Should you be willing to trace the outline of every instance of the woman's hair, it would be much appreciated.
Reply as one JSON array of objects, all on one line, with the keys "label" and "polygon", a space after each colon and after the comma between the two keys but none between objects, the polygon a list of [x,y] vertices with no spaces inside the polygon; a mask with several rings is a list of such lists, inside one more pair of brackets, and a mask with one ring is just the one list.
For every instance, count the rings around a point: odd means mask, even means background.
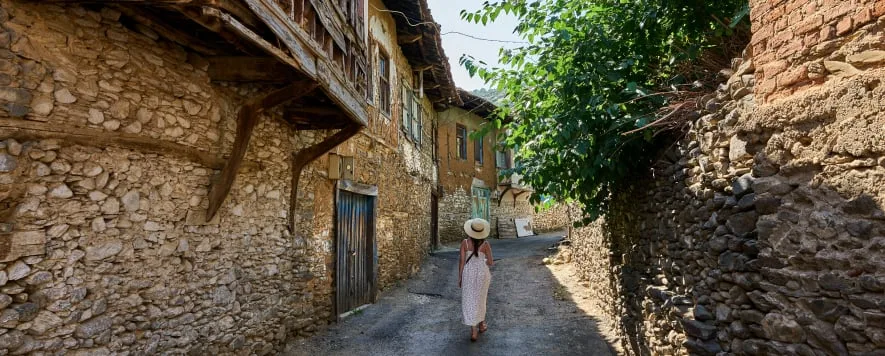
[{"label": "woman's hair", "polygon": [[473,256],[476,257],[478,256],[478,251],[480,247],[486,241],[483,239],[477,239],[470,237],[471,242],[472,240],[473,248]]}]

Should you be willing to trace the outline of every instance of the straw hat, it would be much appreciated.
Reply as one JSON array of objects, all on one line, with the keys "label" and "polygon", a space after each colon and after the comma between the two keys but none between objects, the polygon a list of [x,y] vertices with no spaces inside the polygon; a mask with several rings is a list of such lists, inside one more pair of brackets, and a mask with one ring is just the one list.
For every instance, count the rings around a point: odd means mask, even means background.
[{"label": "straw hat", "polygon": [[464,225],[464,229],[467,235],[472,238],[477,239],[486,239],[490,232],[490,226],[489,222],[483,219],[479,218],[475,218],[466,221]]}]

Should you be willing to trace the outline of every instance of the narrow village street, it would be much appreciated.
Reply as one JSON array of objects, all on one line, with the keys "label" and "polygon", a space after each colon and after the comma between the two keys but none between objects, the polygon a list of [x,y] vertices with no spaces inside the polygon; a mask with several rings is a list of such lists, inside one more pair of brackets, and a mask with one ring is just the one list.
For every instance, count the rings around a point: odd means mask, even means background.
[{"label": "narrow village street", "polygon": [[548,234],[532,237],[507,240],[491,240],[495,262],[489,295],[487,320],[490,329],[475,343],[469,341],[469,328],[461,324],[460,291],[457,286],[458,250],[451,245],[430,256],[416,276],[396,287],[382,292],[377,302],[312,338],[290,341],[286,348],[286,355],[602,355],[614,355],[612,347],[599,330],[597,317],[588,314],[571,300],[581,298],[560,298],[562,293],[569,294],[541,260],[552,253],[549,248],[561,239],[562,234]]}]

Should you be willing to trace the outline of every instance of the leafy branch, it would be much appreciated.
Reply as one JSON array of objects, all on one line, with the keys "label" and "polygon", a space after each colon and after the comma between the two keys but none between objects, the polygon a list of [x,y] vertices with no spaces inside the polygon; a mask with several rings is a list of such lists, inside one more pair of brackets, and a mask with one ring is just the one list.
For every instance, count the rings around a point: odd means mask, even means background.
[{"label": "leafy branch", "polygon": [[585,223],[606,210],[609,198],[618,185],[630,182],[640,169],[647,166],[659,147],[667,143],[658,134],[681,129],[687,107],[710,88],[716,73],[744,48],[749,33],[747,0],[502,0],[493,2],[486,1],[478,11],[460,13],[464,20],[485,25],[495,21],[502,13],[514,16],[520,21],[513,31],[528,43],[515,49],[501,49],[497,68],[464,55],[460,61],[470,75],[480,77],[504,95],[496,118],[489,127],[506,128],[507,135],[499,139],[514,150],[520,166],[513,170],[538,192],[532,198],[537,203],[542,197],[551,196],[562,201],[573,199],[585,207]]}]

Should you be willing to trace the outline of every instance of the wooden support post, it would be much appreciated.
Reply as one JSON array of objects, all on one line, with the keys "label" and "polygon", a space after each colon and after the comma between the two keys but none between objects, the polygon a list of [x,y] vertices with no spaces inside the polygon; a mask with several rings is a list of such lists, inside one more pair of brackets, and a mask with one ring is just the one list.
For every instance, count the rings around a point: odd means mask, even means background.
[{"label": "wooden support post", "polygon": [[314,145],[301,150],[293,154],[292,167],[291,189],[288,219],[289,229],[290,233],[295,233],[295,213],[297,205],[297,198],[298,186],[301,172],[307,165],[345,141],[357,134],[363,127],[357,124],[351,124],[333,135]]},{"label": "wooden support post", "polygon": [[209,195],[209,205],[206,216],[207,221],[212,220],[228,194],[245,155],[252,132],[257,121],[260,112],[285,102],[302,96],[312,91],[318,87],[317,83],[298,82],[272,92],[264,96],[251,99],[241,107],[238,113],[237,129],[233,149],[229,160],[225,165],[217,182],[213,183]]},{"label": "wooden support post", "polygon": [[526,190],[527,191],[523,191],[515,195],[514,194],[513,203],[513,208],[515,208],[518,197],[525,193],[529,192]]},{"label": "wooden support post", "polygon": [[[503,192],[499,195],[498,202],[498,206],[500,207],[504,197],[508,191],[509,191],[513,188],[512,187],[508,185]],[[514,198],[515,200],[515,197]]]},{"label": "wooden support post", "polygon": [[397,44],[400,45],[404,45],[414,43],[422,39],[424,34],[420,33],[416,33],[418,34],[398,34],[397,37]]}]

